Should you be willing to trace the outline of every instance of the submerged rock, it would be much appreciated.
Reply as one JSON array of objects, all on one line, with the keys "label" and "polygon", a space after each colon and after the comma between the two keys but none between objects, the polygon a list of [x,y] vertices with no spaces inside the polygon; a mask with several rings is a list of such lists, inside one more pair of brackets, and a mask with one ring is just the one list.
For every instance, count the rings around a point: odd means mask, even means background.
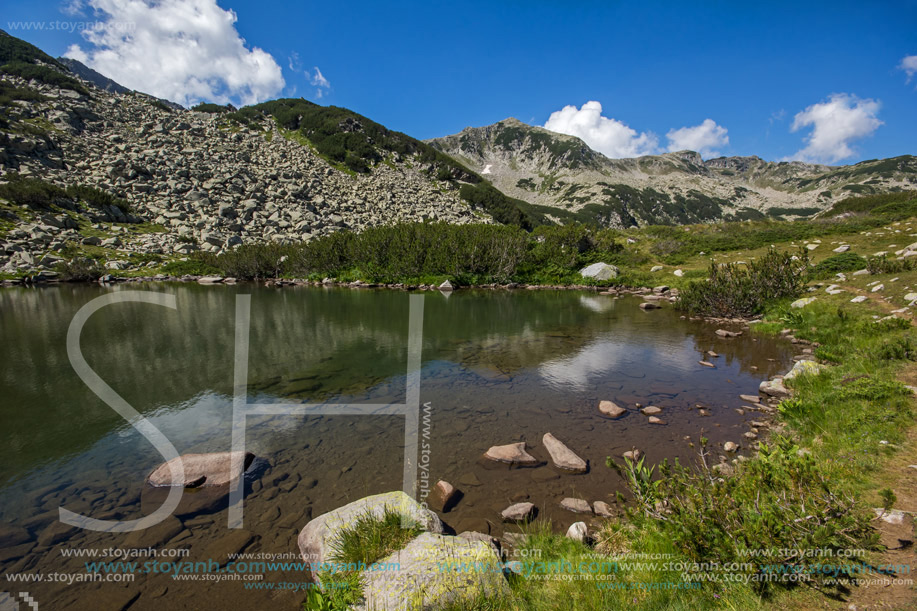
[{"label": "submerged rock", "polygon": [[536,465],[539,461],[525,451],[526,442],[520,442],[516,443],[499,446],[493,446],[483,455],[490,460],[515,465]]},{"label": "submerged rock", "polygon": [[428,503],[434,510],[446,513],[460,500],[461,493],[446,481],[439,480],[426,499]]},{"label": "submerged rock", "polygon": [[562,508],[575,513],[592,513],[592,507],[586,500],[582,499],[568,497],[563,499],[560,504]]},{"label": "submerged rock", "polygon": [[564,444],[556,438],[550,433],[546,433],[543,438],[543,443],[551,458],[554,465],[561,469],[578,473],[584,473],[587,469],[587,463]]},{"label": "submerged rock", "polygon": [[662,409],[656,406],[648,406],[641,409],[642,413],[647,416],[654,416],[662,413]]},{"label": "submerged rock", "polygon": [[508,507],[501,512],[501,516],[504,521],[517,522],[525,522],[529,520],[534,516],[535,510],[534,504],[530,502],[523,502],[514,504]]},{"label": "submerged rock", "polygon": [[[234,478],[242,475],[249,467],[255,458],[254,454],[247,452],[240,458],[238,454],[230,452],[186,454],[159,465],[147,478],[148,483],[155,487],[169,487],[173,486],[192,487],[211,487],[228,485]],[[184,477],[180,480],[174,480],[172,476],[172,470],[178,463],[183,467]],[[233,457],[237,458],[237,464],[233,465]],[[237,471],[233,470],[234,465]]]},{"label": "submerged rock", "polygon": [[722,329],[718,329],[714,332],[717,336],[725,338],[734,338],[742,335],[742,331],[736,332]]},{"label": "submerged rock", "polygon": [[602,400],[599,404],[599,410],[602,414],[614,419],[616,419],[624,415],[627,411],[626,409],[622,408],[610,400]]}]

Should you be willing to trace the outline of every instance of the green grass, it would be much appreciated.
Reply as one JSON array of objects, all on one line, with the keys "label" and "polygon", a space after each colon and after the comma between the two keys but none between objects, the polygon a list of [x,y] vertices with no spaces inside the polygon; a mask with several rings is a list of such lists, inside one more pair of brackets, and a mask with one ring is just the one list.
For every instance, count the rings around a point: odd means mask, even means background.
[{"label": "green grass", "polygon": [[417,525],[409,525],[405,529],[402,514],[386,506],[381,517],[369,512],[357,517],[352,524],[342,530],[333,542],[326,562],[339,566],[341,570],[326,570],[317,576],[322,589],[310,589],[302,608],[311,611],[344,611],[360,600],[362,589],[360,578],[360,567],[368,566],[403,548],[424,530]]}]

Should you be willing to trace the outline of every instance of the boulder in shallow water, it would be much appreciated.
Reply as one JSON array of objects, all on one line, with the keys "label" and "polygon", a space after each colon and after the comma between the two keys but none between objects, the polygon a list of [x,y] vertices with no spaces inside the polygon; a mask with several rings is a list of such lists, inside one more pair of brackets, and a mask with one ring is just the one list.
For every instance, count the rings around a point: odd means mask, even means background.
[{"label": "boulder in shallow water", "polygon": [[[234,476],[241,476],[249,467],[255,458],[254,454],[247,452],[241,455],[230,452],[219,452],[215,453],[186,454],[159,465],[147,478],[148,483],[155,487],[169,487],[173,486],[192,487],[211,487],[228,485],[232,481]],[[172,479],[172,469],[177,463],[181,463],[185,476],[179,481]],[[237,463],[233,465],[233,457],[237,458]]]},{"label": "boulder in shallow water", "polygon": [[622,408],[610,400],[602,400],[599,404],[599,409],[600,413],[613,419],[616,419],[624,415],[627,411],[626,409]]},{"label": "boulder in shallow water", "polygon": [[514,504],[508,507],[501,512],[501,516],[504,521],[515,522],[525,522],[529,520],[534,516],[535,510],[534,504],[529,502],[523,502]]},{"label": "boulder in shallow water", "polygon": [[585,513],[592,514],[592,507],[586,500],[582,499],[568,497],[563,499],[561,502],[561,507],[569,511],[577,513]]},{"label": "boulder in shallow water", "polygon": [[576,473],[585,473],[587,469],[587,462],[581,458],[550,433],[546,433],[543,438],[543,444],[550,455],[554,465],[558,468]]},{"label": "boulder in shallow water", "polygon": [[491,446],[484,455],[489,460],[515,465],[532,466],[538,464],[539,461],[525,451],[525,441],[516,443],[499,446]]},{"label": "boulder in shallow water", "polygon": [[447,512],[457,503],[461,496],[461,493],[456,488],[446,481],[439,480],[427,497],[427,504],[436,511]]}]

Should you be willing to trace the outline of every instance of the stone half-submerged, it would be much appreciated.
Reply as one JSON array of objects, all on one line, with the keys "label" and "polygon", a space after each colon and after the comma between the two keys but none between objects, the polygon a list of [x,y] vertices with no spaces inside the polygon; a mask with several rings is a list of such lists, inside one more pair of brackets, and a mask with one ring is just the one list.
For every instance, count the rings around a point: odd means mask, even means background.
[{"label": "stone half-submerged", "polygon": [[518,442],[516,443],[490,447],[484,455],[484,457],[492,461],[518,466],[535,466],[540,462],[527,452],[525,442]]},{"label": "stone half-submerged", "polygon": [[587,462],[576,454],[562,442],[555,437],[550,433],[546,433],[543,437],[543,444],[550,455],[554,466],[565,471],[576,473],[585,473],[587,470]]},{"label": "stone half-submerged", "polygon": [[[186,516],[219,511],[228,507],[228,499],[232,481],[237,477],[249,477],[255,470],[249,471],[256,457],[250,453],[218,452],[214,453],[185,454],[161,464],[150,473],[141,492],[141,508],[145,513],[160,507],[167,497],[170,489],[174,487],[186,488],[178,505],[173,512],[175,516]],[[178,462],[183,468],[182,478],[173,477],[173,468]]]},{"label": "stone half-submerged", "polygon": [[[191,487],[207,487],[224,486],[230,484],[235,476],[241,476],[250,466],[255,457],[252,453],[217,452],[213,453],[185,454],[161,464],[148,476],[147,480],[150,485],[156,487],[170,487],[174,486]],[[173,478],[173,468],[177,463],[181,463],[183,470],[183,477],[180,481]]]},{"label": "stone half-submerged", "polygon": [[[353,502],[337,509],[318,516],[307,523],[298,536],[298,546],[304,561],[310,563],[320,563],[328,561],[328,556],[345,529],[352,527],[359,518],[371,515],[382,520],[387,509],[400,515],[407,521],[430,533],[443,533],[443,526],[438,516],[400,490],[367,497]],[[316,575],[311,576],[316,581]]]},{"label": "stone half-submerged", "polygon": [[437,609],[447,605],[469,606],[477,601],[503,596],[509,593],[509,587],[501,569],[502,565],[492,546],[483,541],[442,535],[429,532],[420,535],[405,547],[378,562],[386,570],[364,571],[362,579],[364,600],[356,609],[363,611],[399,611]]}]

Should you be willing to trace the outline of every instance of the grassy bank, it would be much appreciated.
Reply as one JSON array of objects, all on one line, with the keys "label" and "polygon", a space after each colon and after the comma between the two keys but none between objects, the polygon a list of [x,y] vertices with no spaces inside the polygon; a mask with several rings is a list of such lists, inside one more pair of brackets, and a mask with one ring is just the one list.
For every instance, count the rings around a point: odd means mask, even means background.
[{"label": "grassy bank", "polygon": [[[610,457],[607,465],[619,472],[630,492],[621,499],[627,515],[605,521],[591,544],[583,544],[553,532],[549,523],[534,523],[522,529],[527,539],[507,560],[520,560],[509,578],[509,596],[452,605],[447,609],[528,610],[570,609],[720,609],[847,608],[847,598],[858,593],[855,579],[879,577],[884,554],[874,508],[893,509],[900,490],[888,477],[887,466],[908,443],[915,416],[913,393],[899,380],[917,358],[917,335],[909,319],[889,315],[900,294],[872,295],[863,304],[849,301],[859,290],[848,284],[844,293],[832,295],[810,285],[815,301],[802,308],[790,308],[791,297],[764,299],[761,321],[750,331],[761,336],[790,335],[810,343],[822,369],[785,382],[793,394],[781,402],[768,426],[773,432],[743,459],[719,463],[719,455],[733,456],[701,439],[691,439],[698,453],[693,464],[651,464]],[[917,272],[908,271],[893,283],[891,274],[879,274],[870,278],[906,290],[917,281]],[[761,275],[781,277],[781,268]]]}]

